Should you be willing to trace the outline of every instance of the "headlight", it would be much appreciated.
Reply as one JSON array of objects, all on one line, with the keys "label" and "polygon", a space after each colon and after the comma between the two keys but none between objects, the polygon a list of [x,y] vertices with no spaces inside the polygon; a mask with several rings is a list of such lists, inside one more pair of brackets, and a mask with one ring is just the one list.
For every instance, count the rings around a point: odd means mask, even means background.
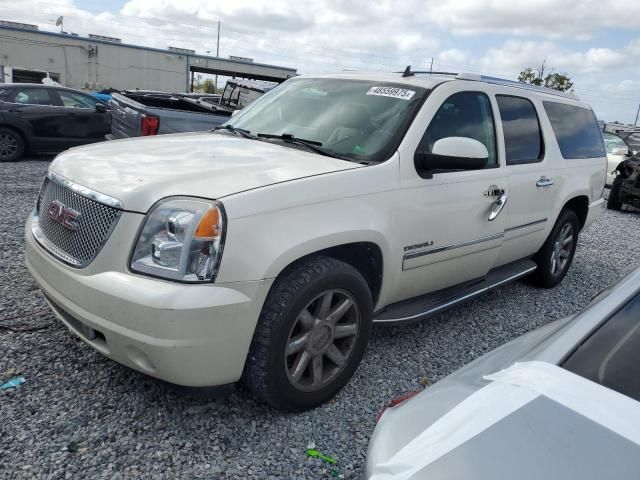
[{"label": "headlight", "polygon": [[216,201],[180,197],[164,200],[155,205],[147,216],[131,257],[130,267],[133,271],[149,275],[185,282],[209,282],[215,279],[222,251],[224,237],[225,219],[223,207]]}]

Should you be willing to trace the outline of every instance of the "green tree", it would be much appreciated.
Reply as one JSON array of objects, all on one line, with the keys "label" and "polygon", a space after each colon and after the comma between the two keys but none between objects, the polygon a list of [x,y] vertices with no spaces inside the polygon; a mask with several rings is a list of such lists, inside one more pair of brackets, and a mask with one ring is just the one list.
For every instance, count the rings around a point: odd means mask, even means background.
[{"label": "green tree", "polygon": [[208,93],[206,94],[212,93],[216,93],[215,85],[213,81],[210,79],[205,79],[200,88],[203,93]]},{"label": "green tree", "polygon": [[543,62],[541,66],[535,70],[529,67],[519,73],[518,80],[520,82],[555,89],[561,91],[571,91],[573,87],[573,83],[570,78],[566,73],[555,73],[552,71],[545,76],[545,62]]}]

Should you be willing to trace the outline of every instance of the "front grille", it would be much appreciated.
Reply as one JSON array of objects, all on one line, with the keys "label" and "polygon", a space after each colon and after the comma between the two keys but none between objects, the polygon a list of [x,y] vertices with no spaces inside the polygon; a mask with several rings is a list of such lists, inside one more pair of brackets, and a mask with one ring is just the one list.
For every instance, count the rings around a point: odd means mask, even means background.
[{"label": "front grille", "polygon": [[[86,197],[47,177],[42,186],[37,205],[37,218],[34,223],[34,235],[41,245],[55,256],[69,264],[76,267],[83,267],[89,264],[96,256],[108,238],[116,224],[121,213],[119,209],[112,207]],[[80,214],[76,219],[77,229],[71,229],[49,216],[49,210],[53,201],[58,202],[68,209],[74,210]]]}]

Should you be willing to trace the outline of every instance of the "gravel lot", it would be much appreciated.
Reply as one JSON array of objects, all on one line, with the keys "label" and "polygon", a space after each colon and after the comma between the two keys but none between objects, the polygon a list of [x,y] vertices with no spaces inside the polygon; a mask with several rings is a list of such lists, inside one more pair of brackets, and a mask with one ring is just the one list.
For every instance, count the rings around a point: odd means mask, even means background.
[{"label": "gravel lot", "polygon": [[376,416],[390,398],[441,378],[489,350],[543,324],[577,311],[595,294],[640,261],[640,215],[636,212],[607,212],[582,235],[573,266],[563,284],[554,290],[539,290],[519,281],[425,322],[401,328],[374,328],[371,344],[363,362],[350,384],[330,404],[303,414],[283,415],[253,401],[243,390],[221,400],[190,399],[106,359],[68,333],[46,309],[42,295],[23,265],[23,224],[35,201],[38,189],[49,162],[46,158],[0,165],[0,187],[5,215],[0,216],[0,353],[0,384],[14,376],[24,376],[27,382],[17,389],[0,391],[0,478],[196,478],[219,479],[244,478],[332,478],[327,467],[319,460],[305,457],[306,446],[313,441],[317,449],[338,459],[338,470],[346,478],[362,478],[368,439],[374,427]]}]

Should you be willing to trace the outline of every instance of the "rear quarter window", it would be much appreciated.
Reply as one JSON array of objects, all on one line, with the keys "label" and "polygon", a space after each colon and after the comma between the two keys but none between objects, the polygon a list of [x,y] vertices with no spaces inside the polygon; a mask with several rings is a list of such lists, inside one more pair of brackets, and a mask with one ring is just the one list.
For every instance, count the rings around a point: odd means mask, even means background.
[{"label": "rear quarter window", "polygon": [[606,156],[602,135],[594,113],[589,109],[572,105],[549,101],[543,103],[564,159],[581,159],[602,157]]}]

